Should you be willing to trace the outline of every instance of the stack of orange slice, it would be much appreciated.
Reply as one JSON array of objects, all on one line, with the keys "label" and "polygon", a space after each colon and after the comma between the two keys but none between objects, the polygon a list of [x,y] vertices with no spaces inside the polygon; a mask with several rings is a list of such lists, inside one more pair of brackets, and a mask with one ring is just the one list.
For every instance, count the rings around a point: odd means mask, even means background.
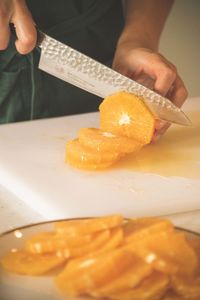
[{"label": "stack of orange slice", "polygon": [[79,132],[79,137],[68,142],[66,148],[66,162],[76,167],[83,169],[103,169],[112,165],[126,154],[129,153],[136,153],[145,145],[150,143],[155,129],[155,118],[149,110],[141,98],[126,92],[119,92],[104,99],[100,106],[100,129],[94,128],[82,128]]}]

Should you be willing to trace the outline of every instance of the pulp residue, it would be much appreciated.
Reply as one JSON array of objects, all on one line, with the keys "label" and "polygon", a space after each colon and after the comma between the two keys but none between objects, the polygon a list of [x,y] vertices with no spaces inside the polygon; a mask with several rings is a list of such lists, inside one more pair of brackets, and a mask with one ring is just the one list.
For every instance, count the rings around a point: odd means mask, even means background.
[{"label": "pulp residue", "polygon": [[189,178],[200,178],[200,112],[196,111],[188,115],[192,121],[193,125],[189,127],[174,125],[168,131],[156,144],[152,144],[148,146],[143,149],[138,153],[137,157],[130,155],[122,161],[119,165],[130,170],[143,172],[148,173],[153,173],[164,176],[179,176]]}]

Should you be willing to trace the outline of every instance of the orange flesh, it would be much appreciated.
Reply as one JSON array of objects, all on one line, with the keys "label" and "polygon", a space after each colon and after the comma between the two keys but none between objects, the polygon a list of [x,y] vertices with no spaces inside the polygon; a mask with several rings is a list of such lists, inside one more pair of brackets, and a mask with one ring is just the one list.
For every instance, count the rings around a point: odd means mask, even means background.
[{"label": "orange flesh", "polygon": [[8,272],[26,275],[41,275],[58,267],[64,267],[54,279],[57,286],[66,296],[89,296],[101,299],[126,300],[179,300],[185,299],[196,300],[200,299],[200,276],[199,253],[199,240],[189,240],[183,232],[178,232],[170,221],[157,218],[142,218],[126,220],[120,214],[95,218],[64,221],[54,223],[54,230],[50,232],[42,232],[31,237],[26,242],[24,249],[12,251],[4,255],[1,259],[1,266]]},{"label": "orange flesh", "polygon": [[155,118],[140,98],[132,94],[124,92],[119,92],[104,99],[99,108],[100,110],[100,129],[94,128],[84,128],[80,129],[78,139],[67,142],[66,153],[66,161],[73,166],[81,169],[96,170],[104,169],[109,167],[115,163],[127,153],[132,153],[136,154],[143,146],[151,142],[155,127]]},{"label": "orange flesh", "polygon": [[81,145],[78,139],[74,139],[74,140],[67,142],[66,151],[66,162],[67,162],[73,166],[82,169],[95,170],[107,168],[119,160],[122,155],[121,153],[113,152],[94,151]]},{"label": "orange flesh", "polygon": [[109,298],[119,300],[160,300],[161,298],[165,293],[168,287],[169,281],[169,277],[164,274],[158,272],[154,272],[149,276],[144,279],[140,284],[132,289],[129,289],[123,292],[118,293],[113,295]]},{"label": "orange flesh", "polygon": [[64,271],[56,277],[56,283],[64,293],[71,295],[77,295],[86,293],[91,290],[95,288],[99,287],[114,279],[120,275],[122,271],[126,270],[129,266],[134,260],[134,256],[130,252],[119,249],[111,252],[105,253],[92,257],[87,260],[84,259],[83,261],[73,262],[72,265],[68,264]]},{"label": "orange flesh", "polygon": [[120,92],[107,97],[100,105],[100,127],[102,130],[110,132],[117,135],[124,136],[135,139],[143,145],[150,143],[154,132],[155,126],[155,118],[144,103],[141,98],[129,93],[124,92]]},{"label": "orange flesh", "polygon": [[66,260],[65,258],[56,256],[57,255],[49,255],[31,254],[25,251],[21,250],[14,252],[10,252],[4,256],[2,260],[1,261],[2,265],[5,269],[6,270],[10,272],[15,273],[27,275],[40,275],[45,273],[63,264]]},{"label": "orange flesh", "polygon": [[123,217],[120,215],[112,215],[108,216],[99,218],[95,218],[80,220],[75,220],[56,222],[55,225],[55,229],[58,233],[63,234],[74,237],[78,237],[87,234],[89,234],[103,230],[108,229],[114,228],[119,226],[122,225],[123,221]]},{"label": "orange flesh", "polygon": [[96,128],[82,128],[79,132],[79,140],[82,145],[96,151],[105,152],[116,152],[129,153],[136,152],[140,150],[142,146],[141,143],[140,143],[133,139],[128,138],[124,136],[121,136],[115,135],[109,132],[106,132]]}]

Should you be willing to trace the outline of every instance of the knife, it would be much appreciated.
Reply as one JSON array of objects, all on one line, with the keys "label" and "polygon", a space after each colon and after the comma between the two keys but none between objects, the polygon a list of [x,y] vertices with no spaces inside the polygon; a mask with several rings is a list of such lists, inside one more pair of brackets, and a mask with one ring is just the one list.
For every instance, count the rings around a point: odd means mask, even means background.
[{"label": "knife", "polygon": [[132,93],[140,97],[145,103],[153,114],[154,114],[155,118],[182,125],[191,125],[191,122],[181,109],[176,106],[168,99],[162,96],[131,79],[117,72],[93,59],[70,47],[62,43],[40,31],[38,33],[38,41],[37,45],[41,48],[41,54],[38,68],[65,81],[80,88],[98,96],[104,98],[114,93],[121,91]]}]

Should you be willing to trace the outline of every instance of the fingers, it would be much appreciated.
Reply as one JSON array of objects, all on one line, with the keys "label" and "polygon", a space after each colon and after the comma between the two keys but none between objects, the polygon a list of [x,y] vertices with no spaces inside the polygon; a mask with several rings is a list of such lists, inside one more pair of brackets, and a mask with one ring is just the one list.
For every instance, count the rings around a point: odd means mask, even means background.
[{"label": "fingers", "polygon": [[21,1],[20,4],[21,5],[17,4],[15,9],[15,13],[12,18],[12,22],[14,23],[16,31],[17,39],[16,43],[16,48],[20,54],[26,54],[32,51],[36,44],[37,38],[37,33],[34,22],[30,13],[24,1]]},{"label": "fingers", "polygon": [[178,74],[176,69],[174,65],[170,63],[166,60],[162,61],[161,60],[161,65],[156,68],[156,66],[154,71],[155,81],[154,90],[163,96],[164,96],[171,100],[176,106],[181,107],[188,95],[187,89],[186,88],[182,80]]},{"label": "fingers", "polygon": [[177,76],[177,73],[172,69],[166,65],[163,65],[162,67],[157,70],[156,71],[156,79],[154,87],[155,91],[156,91],[163,96],[166,96],[167,94],[170,90],[172,88]]},{"label": "fingers", "polygon": [[153,90],[154,88],[154,80],[150,77],[145,74],[140,74],[136,76],[129,76],[138,82],[139,83],[148,88]]},{"label": "fingers", "polygon": [[9,22],[7,21],[3,21],[0,17],[0,26],[1,30],[0,37],[0,50],[5,50],[7,47],[9,42],[10,36]]},{"label": "fingers", "polygon": [[[171,100],[176,106],[181,107],[182,105],[185,101],[188,95],[188,93],[185,86],[183,82],[177,73],[175,67],[171,64],[166,63],[161,69],[155,70],[156,78],[154,88],[155,91]],[[171,124],[165,121],[157,121],[155,128],[155,132],[152,141],[153,143],[158,141],[168,129],[171,125]]]},{"label": "fingers", "polygon": [[188,96],[188,92],[181,78],[177,75],[177,77],[174,83],[173,88],[170,92],[170,94],[166,96],[170,97],[169,98],[176,106],[181,107],[187,98]]},{"label": "fingers", "polygon": [[[128,76],[142,84],[154,90],[161,95],[169,99],[176,105],[180,108],[188,96],[187,91],[183,82],[180,78],[178,74],[175,66],[164,57],[160,54],[149,49],[145,48],[134,48],[134,46],[132,50],[129,44],[127,49],[126,45],[122,45],[118,46],[115,56],[114,62],[114,66],[116,70],[127,76]],[[157,121],[155,128],[155,133],[152,141],[154,142],[160,138],[169,127],[171,125],[167,122],[163,121]]]},{"label": "fingers", "polygon": [[[184,84],[180,77],[177,74],[177,77],[174,83],[173,84],[173,89],[169,91],[169,97],[170,99],[176,106],[181,107],[187,98],[188,94],[188,93]],[[157,142],[161,137],[167,130],[170,126],[171,124],[167,122],[163,121],[157,121],[156,123],[154,136],[153,137],[152,142]]]},{"label": "fingers", "polygon": [[7,48],[9,41],[10,37],[9,22],[10,15],[9,14],[9,7],[3,2],[1,3],[0,4],[0,50],[5,50]]},{"label": "fingers", "polygon": [[37,38],[37,34],[34,22],[24,0],[0,0],[0,50],[5,50],[8,45],[10,37],[10,32],[9,23],[13,23],[15,27],[17,36],[16,47],[19,53],[26,54],[33,50],[36,44]]},{"label": "fingers", "polygon": [[17,38],[18,38],[16,42],[15,43],[17,51],[21,54],[26,54],[32,51],[36,44],[37,38],[37,34],[36,29],[33,22],[30,18],[25,16],[25,17],[19,19],[15,22]]}]

